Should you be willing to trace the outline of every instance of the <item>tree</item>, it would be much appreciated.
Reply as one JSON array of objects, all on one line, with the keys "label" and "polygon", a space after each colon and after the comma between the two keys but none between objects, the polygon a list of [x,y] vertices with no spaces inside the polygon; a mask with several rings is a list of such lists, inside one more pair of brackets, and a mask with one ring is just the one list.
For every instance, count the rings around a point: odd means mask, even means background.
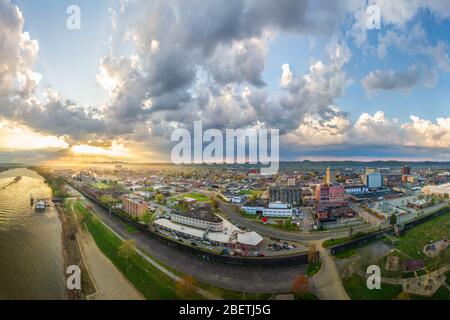
[{"label": "tree", "polygon": [[294,225],[292,223],[292,219],[290,218],[288,219],[286,219],[284,223],[284,225],[287,230],[291,230],[294,229]]},{"label": "tree", "polygon": [[148,225],[149,224],[155,219],[155,214],[152,213],[148,210],[143,214],[142,219],[143,222]]},{"label": "tree", "polygon": [[308,263],[315,263],[317,260],[317,248],[315,244],[313,243],[312,242],[309,246],[308,259]]},{"label": "tree", "polygon": [[256,194],[252,194],[249,198],[249,203],[253,203],[252,204],[256,201],[257,197],[257,196]]},{"label": "tree", "polygon": [[113,196],[109,194],[105,194],[100,197],[100,200],[101,202],[106,204],[109,205],[115,202],[117,202],[117,199],[113,197]]},{"label": "tree", "polygon": [[191,276],[185,276],[182,280],[176,283],[176,293],[178,297],[184,299],[188,299],[193,298],[197,290],[196,285],[196,280]]},{"label": "tree", "polygon": [[131,258],[136,255],[136,244],[135,240],[124,240],[120,246],[118,250],[118,255],[126,260],[127,264],[127,270],[128,270],[130,263],[129,265],[130,258]]},{"label": "tree", "polygon": [[155,196],[155,200],[159,203],[163,203],[165,202],[165,198],[164,195],[160,194],[158,194]]},{"label": "tree", "polygon": [[216,198],[212,197],[211,196],[210,202],[211,200],[211,205],[214,210],[218,209],[218,202]]},{"label": "tree", "polygon": [[293,283],[292,286],[292,291],[297,295],[303,295],[309,293],[309,282],[305,275],[301,274],[295,278]]},{"label": "tree", "polygon": [[391,214],[390,219],[390,225],[394,225],[397,224],[398,219],[396,214]]}]

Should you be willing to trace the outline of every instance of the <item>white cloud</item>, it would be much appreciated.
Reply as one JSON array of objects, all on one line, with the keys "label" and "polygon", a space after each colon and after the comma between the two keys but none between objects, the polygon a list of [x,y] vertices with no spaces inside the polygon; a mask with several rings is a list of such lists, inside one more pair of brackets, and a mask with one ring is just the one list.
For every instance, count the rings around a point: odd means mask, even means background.
[{"label": "white cloud", "polygon": [[287,88],[292,82],[293,78],[293,74],[290,68],[290,65],[288,64],[283,64],[281,68],[282,70],[281,81],[281,85],[283,88]]},{"label": "white cloud", "polygon": [[450,118],[438,118],[435,122],[415,116],[410,116],[410,122],[401,123],[396,119],[388,119],[383,111],[379,111],[372,115],[365,113],[361,114],[357,121],[352,124],[347,115],[337,114],[328,118],[321,118],[317,116],[306,116],[295,133],[290,133],[284,136],[285,141],[291,144],[300,146],[304,145],[313,146],[333,145],[340,144],[344,147],[347,146],[380,146],[384,147],[388,146],[409,147],[434,148],[450,148]]},{"label": "white cloud", "polygon": [[24,18],[20,10],[8,0],[2,0],[0,3],[0,39],[1,43],[0,48],[0,97],[9,95],[14,93],[23,96],[28,96],[34,89],[40,80],[40,75],[32,70],[37,58],[39,49],[39,45],[37,41],[31,39],[29,34],[23,31]]}]

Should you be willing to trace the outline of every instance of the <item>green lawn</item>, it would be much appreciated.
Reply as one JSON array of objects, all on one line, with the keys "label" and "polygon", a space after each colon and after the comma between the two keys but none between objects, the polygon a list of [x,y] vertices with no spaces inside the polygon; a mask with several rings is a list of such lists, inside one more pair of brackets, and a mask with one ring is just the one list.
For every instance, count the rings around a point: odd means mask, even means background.
[{"label": "green lawn", "polygon": [[323,247],[326,248],[340,244],[347,242],[354,239],[360,238],[366,235],[366,234],[362,232],[358,232],[354,234],[354,235],[346,237],[335,239],[329,239],[323,242]]},{"label": "green lawn", "polygon": [[309,278],[310,277],[314,275],[320,270],[321,266],[321,262],[320,260],[318,261],[313,263],[309,263],[308,266],[308,268],[306,274]]},{"label": "green lawn", "polygon": [[347,242],[348,241],[352,239],[349,237],[343,237],[345,238],[333,239],[329,239],[323,242],[323,247],[326,248],[340,244]]},{"label": "green lawn", "polygon": [[295,295],[295,300],[318,300],[318,298],[314,295],[311,293],[304,293],[306,294],[301,294]]},{"label": "green lawn", "polygon": [[112,187],[108,184],[100,182],[95,182],[97,183],[93,183],[90,185],[94,188],[101,190],[109,189]]},{"label": "green lawn", "polygon": [[138,229],[137,229],[129,224],[125,222],[122,222],[122,226],[123,224],[125,228],[127,233],[134,233],[138,232]]},{"label": "green lawn", "polygon": [[185,194],[178,198],[192,198],[198,201],[199,202],[207,202],[211,200],[208,197],[198,193],[188,193],[190,194]]},{"label": "green lawn", "polygon": [[208,291],[219,297],[220,297],[226,300],[268,300],[273,294],[259,293],[247,293],[235,291],[217,287],[211,285],[200,283],[196,284],[203,289]]},{"label": "green lawn", "polygon": [[260,190],[240,190],[239,193],[241,195],[254,195],[258,196],[261,192]]},{"label": "green lawn", "polygon": [[348,294],[352,300],[392,300],[396,298],[402,291],[402,287],[399,285],[382,284],[380,290],[369,290],[367,287],[366,280],[356,274],[350,277],[343,280],[343,284]]},{"label": "green lawn", "polygon": [[428,270],[431,271],[435,270],[450,260],[450,248],[444,251],[442,255],[434,258],[431,258],[422,253],[423,247],[430,241],[436,241],[440,240],[444,237],[450,237],[450,213],[448,212],[442,215],[424,223],[414,227],[406,231],[405,235],[401,236],[396,247],[400,251],[413,259],[423,259]]},{"label": "green lawn", "polygon": [[345,250],[335,254],[335,258],[340,259],[345,259],[356,255],[357,253],[357,249],[355,248],[352,248]]},{"label": "green lawn", "polygon": [[151,300],[174,299],[178,298],[175,292],[175,282],[170,278],[158,270],[139,255],[132,256],[127,264],[126,259],[118,255],[118,250],[123,242],[115,235],[100,221],[81,204],[76,202],[75,206],[76,210],[84,214],[86,224],[89,231],[92,235],[98,246],[101,250],[112,262],[127,278],[146,298]]}]

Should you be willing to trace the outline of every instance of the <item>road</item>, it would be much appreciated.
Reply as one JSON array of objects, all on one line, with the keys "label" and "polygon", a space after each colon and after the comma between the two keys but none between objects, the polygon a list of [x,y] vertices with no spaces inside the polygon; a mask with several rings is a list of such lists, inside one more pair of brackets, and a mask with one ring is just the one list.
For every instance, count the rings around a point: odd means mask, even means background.
[{"label": "road", "polygon": [[[154,260],[149,257],[143,252],[136,247],[136,252],[144,259],[152,265],[159,271],[163,273],[175,281],[179,282],[184,281],[182,278],[158,263],[158,262]],[[207,291],[200,288],[196,288],[197,292],[202,296],[210,300],[220,300],[222,299]],[[107,225],[101,220],[106,228],[107,228],[120,239],[122,240],[126,240],[111,228]],[[103,277],[109,278],[111,276],[108,272],[104,272],[103,268]],[[122,274],[115,268],[114,268],[117,273]],[[112,264],[108,259],[108,261],[112,266]],[[95,246],[95,243],[92,238],[92,243],[93,241]],[[91,235],[87,232],[83,232],[85,233]]]},{"label": "road", "polygon": [[[276,229],[270,226],[264,225],[256,221],[252,220],[246,218],[236,211],[235,207],[221,200],[218,200],[219,207],[224,214],[236,224],[240,225],[264,235],[285,240],[296,241],[303,242],[301,241],[324,240],[332,237],[337,238],[347,237],[349,232],[348,229],[332,230],[328,231],[302,232],[292,232]],[[363,226],[354,227],[354,233],[362,231],[363,232],[368,232],[372,226],[366,225]]]},{"label": "road", "polygon": [[132,234],[126,232],[126,228],[119,218],[110,214],[103,208],[83,196],[77,191],[69,186],[70,191],[81,197],[85,203],[89,205],[100,219],[116,233],[125,239],[131,239],[135,240],[138,248],[143,252],[163,264],[186,275],[191,275],[201,282],[227,289],[241,292],[256,293],[282,293],[289,292],[292,287],[292,283],[299,274],[305,274],[307,266],[301,265],[289,267],[267,268],[254,268],[239,266],[228,265],[201,260],[182,251],[168,246],[156,240],[141,232],[132,233]]}]

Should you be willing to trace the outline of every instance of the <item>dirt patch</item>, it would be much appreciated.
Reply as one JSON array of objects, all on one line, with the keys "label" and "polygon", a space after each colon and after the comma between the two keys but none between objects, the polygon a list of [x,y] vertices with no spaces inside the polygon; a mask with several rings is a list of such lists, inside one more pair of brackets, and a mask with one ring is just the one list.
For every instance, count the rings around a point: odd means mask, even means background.
[{"label": "dirt patch", "polygon": [[447,248],[450,244],[449,240],[445,238],[445,239],[432,243],[426,245],[423,249],[424,254],[432,258],[436,257],[437,256],[443,251],[447,249]]}]

